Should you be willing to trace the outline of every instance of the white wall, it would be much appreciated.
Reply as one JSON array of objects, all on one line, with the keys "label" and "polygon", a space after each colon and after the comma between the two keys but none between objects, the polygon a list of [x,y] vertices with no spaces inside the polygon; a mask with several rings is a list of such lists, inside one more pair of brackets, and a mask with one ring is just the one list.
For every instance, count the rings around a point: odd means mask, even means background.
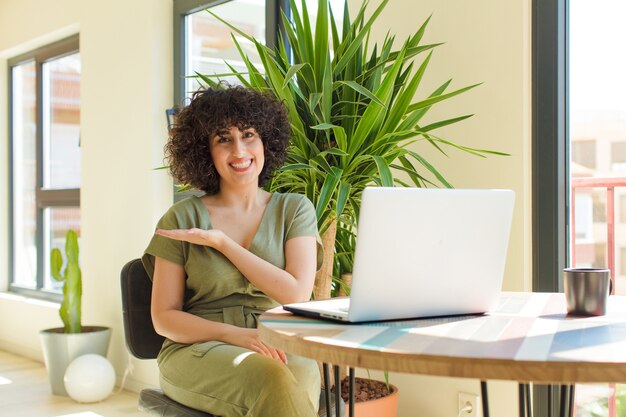
[{"label": "white wall", "polygon": [[[140,256],[150,237],[157,220],[172,202],[171,182],[163,171],[151,170],[162,165],[162,149],[166,136],[166,122],[164,110],[172,105],[172,2],[168,0],[115,0],[96,4],[78,0],[47,2],[31,0],[0,1],[0,67],[5,71],[7,58],[80,31],[80,44],[82,67],[81,94],[82,181],[81,200],[82,230],[81,263],[83,271],[83,323],[109,326],[114,330],[108,356],[115,366],[118,376],[122,375],[130,359],[124,344],[119,281],[120,269],[127,260]],[[0,347],[42,360],[37,330],[61,325],[55,305],[26,302],[19,297],[0,297]],[[127,385],[157,384],[157,372],[154,361],[134,361],[135,367]],[[6,162],[6,117],[2,116],[0,132],[2,157]],[[6,74],[2,72],[0,104],[6,116]],[[2,247],[3,260],[0,264],[6,265],[6,247]],[[6,269],[0,272],[4,284],[7,280]],[[6,185],[6,172],[0,180]],[[1,227],[7,237],[4,221]],[[6,208],[6,196],[1,202]]]},{"label": "white wall", "polygon": [[[424,38],[425,43],[446,43],[435,50],[418,96],[424,98],[445,81],[453,78],[449,90],[483,82],[481,86],[432,108],[431,121],[474,113],[472,118],[439,131],[438,135],[464,146],[507,152],[512,156],[489,156],[485,160],[451,149],[447,158],[425,145],[414,145],[413,149],[428,156],[428,160],[457,188],[510,188],[516,192],[516,202],[503,289],[516,291],[531,290],[531,214],[530,183],[531,178],[530,97],[531,68],[530,63],[530,2],[526,0],[491,1],[487,0],[421,0],[417,2],[406,0],[391,0],[375,28],[376,39],[382,40],[388,30],[397,35],[396,41],[400,42],[416,31],[425,19],[433,14]],[[398,417],[425,415],[432,417],[454,416],[458,413],[457,404],[458,392],[481,393],[478,380],[391,374],[391,382],[400,387],[400,411]],[[516,383],[489,381],[492,416],[509,416],[516,405]],[[373,1],[367,10],[373,11],[380,1]],[[350,2],[352,10],[361,3],[357,0]]]},{"label": "white wall", "polygon": [[[82,260],[84,283],[84,323],[112,326],[113,337],[109,355],[120,378],[130,360],[124,346],[118,273],[125,262],[141,254],[159,216],[171,203],[171,183],[163,171],[151,171],[162,163],[162,148],[166,135],[164,109],[172,105],[172,0],[115,0],[97,3],[74,0],[47,2],[34,0],[4,0],[0,2],[0,115],[0,161],[7,161],[6,114],[6,58],[80,31],[82,70],[81,94],[82,180]],[[451,150],[449,159],[425,150],[434,165],[440,168],[456,187],[511,188],[518,194],[504,287],[510,290],[530,289],[530,126],[529,106],[530,88],[530,2],[526,0],[487,1],[447,0],[391,0],[375,32],[382,37],[389,28],[401,39],[414,31],[430,13],[434,14],[425,38],[433,42],[447,42],[434,53],[420,98],[448,78],[454,78],[452,88],[482,82],[482,86],[433,109],[432,119],[474,113],[472,118],[439,134],[463,145],[509,152],[511,157],[477,158]],[[42,360],[37,330],[60,325],[55,306],[0,293],[0,347]],[[478,381],[391,374],[392,382],[400,386],[401,417],[424,414],[432,417],[456,415],[457,391],[478,393]],[[516,396],[513,383],[497,383],[492,391],[492,416],[509,415]],[[158,383],[155,361],[132,361],[135,367],[126,385],[135,388]],[[7,265],[7,226],[4,220],[0,222],[0,265]],[[7,271],[0,269],[0,288],[6,287]],[[0,211],[7,213],[6,194],[0,197]],[[7,170],[0,170],[0,183],[7,184]],[[361,1],[350,0],[351,7]]]}]

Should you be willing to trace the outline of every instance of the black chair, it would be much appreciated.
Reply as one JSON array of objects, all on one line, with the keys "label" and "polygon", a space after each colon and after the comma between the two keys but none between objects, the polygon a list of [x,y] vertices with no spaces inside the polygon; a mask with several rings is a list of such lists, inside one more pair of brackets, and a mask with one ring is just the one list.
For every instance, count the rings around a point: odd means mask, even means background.
[{"label": "black chair", "polygon": [[[155,359],[165,338],[157,334],[152,323],[150,308],[152,283],[147,274],[140,259],[134,259],[126,264],[121,271],[121,287],[125,338],[128,349],[138,359]],[[139,395],[139,409],[155,417],[217,417],[210,414],[187,407],[169,398],[159,389],[143,389]],[[320,408],[318,416],[323,417],[327,416],[323,392],[320,395]],[[331,416],[335,416],[333,396],[331,396]],[[345,415],[345,406],[342,401],[340,415]]]}]

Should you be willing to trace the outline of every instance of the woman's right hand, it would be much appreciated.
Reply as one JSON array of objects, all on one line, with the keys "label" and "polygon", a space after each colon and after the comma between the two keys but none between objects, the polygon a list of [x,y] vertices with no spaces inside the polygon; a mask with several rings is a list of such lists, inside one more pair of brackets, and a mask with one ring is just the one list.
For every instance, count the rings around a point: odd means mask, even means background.
[{"label": "woman's right hand", "polygon": [[229,332],[224,338],[224,342],[234,345],[242,347],[271,358],[282,362],[282,363],[287,364],[287,359],[285,353],[267,345],[261,340],[257,329],[253,329],[236,327],[236,328]]},{"label": "woman's right hand", "polygon": [[187,242],[198,245],[211,247],[219,250],[219,247],[227,236],[220,230],[213,229],[209,230],[205,230],[197,228],[192,228],[190,229],[171,229],[173,230],[156,229],[155,234],[175,240]]}]

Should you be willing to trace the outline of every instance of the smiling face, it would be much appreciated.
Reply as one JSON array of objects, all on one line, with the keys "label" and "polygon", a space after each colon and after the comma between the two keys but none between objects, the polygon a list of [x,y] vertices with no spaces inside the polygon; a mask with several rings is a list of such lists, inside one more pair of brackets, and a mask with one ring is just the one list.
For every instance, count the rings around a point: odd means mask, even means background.
[{"label": "smiling face", "polygon": [[237,127],[221,128],[210,140],[210,146],[211,156],[216,169],[220,177],[221,189],[223,185],[240,186],[253,185],[258,188],[259,175],[264,167],[264,150],[263,143],[260,136],[254,128],[245,128],[241,130]]}]

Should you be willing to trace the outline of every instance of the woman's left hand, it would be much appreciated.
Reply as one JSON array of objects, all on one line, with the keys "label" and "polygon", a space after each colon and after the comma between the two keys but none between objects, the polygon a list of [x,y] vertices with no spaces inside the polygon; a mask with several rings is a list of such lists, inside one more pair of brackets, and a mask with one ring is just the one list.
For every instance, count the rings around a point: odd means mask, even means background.
[{"label": "woman's left hand", "polygon": [[220,245],[225,235],[219,230],[205,230],[197,228],[190,229],[175,229],[171,230],[157,229],[155,234],[176,240],[188,242],[194,244],[216,248]]}]

